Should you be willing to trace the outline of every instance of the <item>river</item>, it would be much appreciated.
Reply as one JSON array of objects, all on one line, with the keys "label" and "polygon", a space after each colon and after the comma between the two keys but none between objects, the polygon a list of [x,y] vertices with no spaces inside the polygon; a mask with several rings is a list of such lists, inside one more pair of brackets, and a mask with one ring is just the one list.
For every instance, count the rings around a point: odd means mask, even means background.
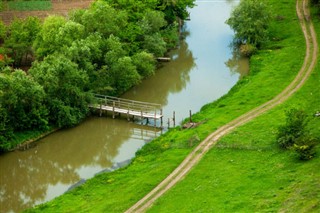
[{"label": "river", "polygon": [[[127,164],[134,156],[136,151],[164,131],[151,126],[139,125],[140,122],[129,122],[124,119],[113,119],[108,115],[107,117],[91,117],[76,127],[56,132],[38,141],[35,147],[25,151],[15,151],[0,156],[0,212],[19,212],[25,209],[52,199],[62,194],[79,181],[83,182],[87,179],[104,170],[111,171]],[[171,62],[165,63],[157,71],[155,75],[145,80],[138,86],[123,94],[123,98],[162,104],[165,124],[175,111],[177,124],[189,115],[189,109],[193,112],[199,111],[202,105],[217,99],[228,92],[231,88],[248,69],[248,60],[235,61],[229,45],[234,34],[225,23],[230,14],[232,8],[239,1],[227,0],[199,0],[196,7],[190,10],[190,16],[191,20],[186,22],[184,29],[188,35],[185,40],[181,41],[179,48],[170,52]]]}]

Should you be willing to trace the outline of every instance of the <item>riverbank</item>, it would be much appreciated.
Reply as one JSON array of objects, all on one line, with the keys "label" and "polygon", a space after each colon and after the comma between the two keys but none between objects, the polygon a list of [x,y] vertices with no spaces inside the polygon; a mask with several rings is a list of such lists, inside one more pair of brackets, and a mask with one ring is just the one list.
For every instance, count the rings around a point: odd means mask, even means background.
[{"label": "riverbank", "polygon": [[[41,205],[30,211],[64,212],[69,211],[123,212],[150,191],[174,169],[197,144],[213,131],[237,117],[271,99],[283,90],[293,79],[302,65],[305,53],[305,42],[295,12],[295,2],[283,4],[274,0],[272,2],[274,13],[285,18],[274,20],[272,28],[273,40],[261,51],[251,59],[251,74],[239,82],[228,94],[217,101],[204,107],[193,118],[194,122],[207,120],[205,123],[193,129],[183,130],[176,128],[145,146],[137,154],[131,165],[113,173],[99,175],[78,188],[48,203]],[[319,207],[316,199],[303,200],[296,202],[300,195],[316,198],[318,194],[314,189],[319,186],[317,181],[318,173],[319,157],[309,162],[303,164],[296,161],[292,154],[279,151],[276,146],[274,139],[274,133],[278,124],[284,122],[284,109],[294,106],[305,108],[310,115],[319,105],[314,97],[319,97],[318,91],[319,79],[319,65],[315,72],[302,90],[285,104],[233,132],[230,136],[223,139],[218,144],[180,184],[171,191],[155,205],[153,211],[170,212],[177,209],[177,205],[183,202],[184,206],[179,205],[179,211],[186,210],[223,210],[227,211],[238,210],[266,211],[295,210],[311,206]],[[318,120],[314,120],[312,124],[314,133],[320,133]],[[316,22],[316,29],[319,29],[319,21]],[[301,189],[305,193],[295,194]],[[243,200],[242,195],[246,195]],[[282,32],[285,27],[286,31]]]}]

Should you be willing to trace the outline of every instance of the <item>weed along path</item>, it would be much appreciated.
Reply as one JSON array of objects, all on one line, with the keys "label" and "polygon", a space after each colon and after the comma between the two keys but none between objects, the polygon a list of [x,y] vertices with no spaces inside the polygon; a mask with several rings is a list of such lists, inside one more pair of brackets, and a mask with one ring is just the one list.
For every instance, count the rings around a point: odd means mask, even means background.
[{"label": "weed along path", "polygon": [[156,187],[134,205],[126,211],[127,213],[132,212],[144,212],[161,196],[170,189],[178,182],[184,178],[187,174],[200,160],[208,151],[213,146],[217,143],[220,138],[236,128],[248,122],[261,115],[267,111],[284,102],[298,90],[301,88],[308,78],[313,70],[316,64],[318,53],[318,44],[316,39],[316,35],[310,15],[308,6],[309,0],[297,0],[296,5],[296,10],[305,39],[306,45],[306,53],[302,67],[293,81],[279,94],[271,100],[237,118],[229,123],[221,127],[210,135],[195,148],[173,172],[168,176]]}]

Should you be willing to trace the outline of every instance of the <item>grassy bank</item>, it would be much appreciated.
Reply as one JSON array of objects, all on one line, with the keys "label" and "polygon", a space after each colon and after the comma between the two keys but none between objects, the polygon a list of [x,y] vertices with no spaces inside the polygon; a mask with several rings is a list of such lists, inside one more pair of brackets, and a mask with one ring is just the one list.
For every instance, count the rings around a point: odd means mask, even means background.
[{"label": "grassy bank", "polygon": [[[302,107],[310,114],[320,106],[319,99],[320,95],[318,90],[320,78],[320,70],[318,65],[316,70],[304,88],[288,101],[282,105],[238,129],[220,141],[189,174],[186,178],[164,196],[157,201],[151,212],[185,212],[198,211],[209,212],[213,210],[222,212],[274,211],[286,210],[291,211],[312,207],[319,208],[319,176],[319,157],[305,163],[297,161],[291,152],[285,152],[278,150],[274,140],[274,134],[277,126],[284,121],[284,109],[294,106]],[[213,103],[204,106],[202,110],[194,116],[193,121],[207,121],[195,129],[181,130],[177,128],[172,130],[143,147],[137,154],[131,165],[115,172],[97,176],[78,188],[50,202],[34,208],[29,212],[123,212],[151,190],[175,168],[196,145],[210,133],[219,127],[255,107],[269,100],[284,89],[292,80],[302,65],[305,53],[305,42],[295,12],[295,2],[282,0],[270,0],[274,14],[279,17],[273,21],[271,33],[273,39],[250,60],[251,75],[241,80],[226,96]],[[319,134],[320,119],[312,120],[313,132]],[[320,29],[318,21],[316,28]]]}]

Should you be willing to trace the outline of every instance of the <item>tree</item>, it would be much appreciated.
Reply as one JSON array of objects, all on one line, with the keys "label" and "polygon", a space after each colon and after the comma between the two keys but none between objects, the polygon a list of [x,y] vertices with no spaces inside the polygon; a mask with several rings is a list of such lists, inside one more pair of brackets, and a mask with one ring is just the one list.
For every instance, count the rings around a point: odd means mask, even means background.
[{"label": "tree", "polygon": [[81,13],[81,11],[73,15],[74,21],[75,21],[85,26],[86,32],[90,34],[95,32],[101,34],[104,38],[108,38],[111,34],[118,35],[125,27],[127,23],[127,15],[125,11],[118,11],[110,6],[105,1],[99,0],[93,3],[90,8]]},{"label": "tree", "polygon": [[158,57],[163,56],[163,55],[166,51],[166,43],[163,39],[161,35],[159,33],[155,33],[151,35],[146,35],[143,42],[143,47],[146,51],[151,53],[155,56]]},{"label": "tree", "polygon": [[58,16],[50,16],[46,18],[42,28],[37,37],[34,43],[34,47],[38,58],[42,59],[46,56],[55,52],[61,52],[65,48],[71,46],[74,41],[82,39],[85,37],[85,30],[84,26],[78,23],[71,21],[66,21],[64,17]]},{"label": "tree", "polygon": [[164,11],[166,21],[170,24],[174,23],[176,20],[178,18],[182,20],[185,20],[189,15],[187,9],[195,6],[194,2],[196,2],[193,0],[160,0],[158,5],[159,11],[160,9],[163,13]]},{"label": "tree", "polygon": [[110,73],[114,81],[112,86],[115,88],[117,95],[119,95],[126,91],[133,86],[139,83],[141,78],[136,69],[136,68],[133,63],[131,58],[127,56],[120,58],[113,65],[110,70]]},{"label": "tree", "polygon": [[29,72],[40,85],[42,85],[47,95],[46,100],[46,104],[49,110],[49,116],[50,122],[59,127],[65,127],[72,126],[80,122],[88,113],[88,105],[91,101],[91,95],[84,90],[88,84],[88,77],[85,71],[79,70],[77,65],[63,55],[59,54],[54,54],[47,56],[42,62],[35,62]]},{"label": "tree", "polygon": [[136,54],[132,56],[132,59],[133,63],[136,67],[139,74],[143,77],[147,77],[154,74],[156,61],[155,60],[152,54],[148,53],[143,51],[143,52],[136,53]]},{"label": "tree", "polygon": [[45,20],[41,29],[33,45],[34,49],[35,49],[36,55],[38,58],[42,59],[46,56],[53,53],[57,50],[59,50],[62,44],[58,43],[57,40],[57,32],[59,32],[59,30],[66,22],[65,18],[61,16],[50,16],[45,19]]},{"label": "tree", "polygon": [[[1,140],[6,141],[11,138],[14,131],[21,131],[33,129],[43,130],[47,128],[48,122],[48,112],[44,103],[45,97],[45,93],[42,87],[23,71],[21,70],[16,70],[12,72],[9,70],[0,74],[0,115],[1,119],[0,126]],[[13,147],[4,144],[0,145],[0,149],[8,149]]]},{"label": "tree", "polygon": [[124,49],[122,43],[121,43],[119,38],[112,35],[107,39],[106,44],[107,52],[105,55],[105,62],[109,67],[113,67],[111,66],[118,61],[118,59],[123,57],[127,55],[127,53]]},{"label": "tree", "polygon": [[141,27],[145,33],[150,35],[151,34],[159,32],[161,28],[167,25],[167,24],[164,18],[164,14],[163,13],[159,11],[154,11],[150,10],[146,12],[143,18],[140,22]]},{"label": "tree", "polygon": [[266,5],[263,1],[257,0],[244,0],[232,11],[231,16],[226,22],[235,32],[235,42],[240,44],[244,44],[256,46],[260,45],[268,39],[268,29],[271,17],[271,14]]},{"label": "tree", "polygon": [[8,35],[4,42],[4,46],[8,55],[13,59],[15,67],[19,67],[23,65],[30,65],[30,62],[32,62],[33,54],[32,45],[41,27],[39,18],[33,17],[28,17],[26,20],[16,19],[12,22],[8,28]]}]

